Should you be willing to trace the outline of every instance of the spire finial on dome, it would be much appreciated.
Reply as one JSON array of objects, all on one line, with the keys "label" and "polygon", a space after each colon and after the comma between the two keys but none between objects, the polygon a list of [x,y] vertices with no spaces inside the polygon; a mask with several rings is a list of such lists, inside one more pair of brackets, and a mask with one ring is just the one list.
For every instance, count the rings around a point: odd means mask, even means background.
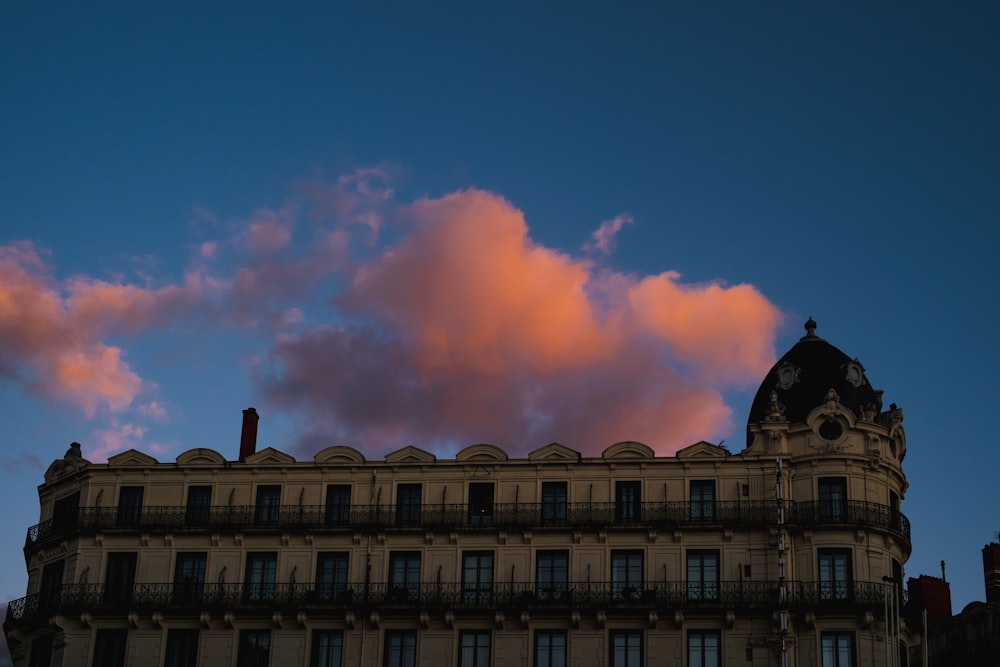
[{"label": "spire finial on dome", "polygon": [[816,322],[810,316],[804,326],[807,332],[806,337],[815,337],[815,330],[817,326]]}]

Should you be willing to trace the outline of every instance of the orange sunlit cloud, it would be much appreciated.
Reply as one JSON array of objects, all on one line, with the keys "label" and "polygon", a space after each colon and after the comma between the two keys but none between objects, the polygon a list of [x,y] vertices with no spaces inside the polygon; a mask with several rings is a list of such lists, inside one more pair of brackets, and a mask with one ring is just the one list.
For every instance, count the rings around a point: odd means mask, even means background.
[{"label": "orange sunlit cloud", "polygon": [[[336,300],[352,317],[350,326],[313,328],[300,337],[282,337],[259,379],[267,397],[284,408],[308,414],[314,430],[303,449],[336,442],[366,449],[416,444],[492,442],[516,454],[555,440],[592,454],[621,439],[641,440],[665,454],[697,440],[727,434],[732,428],[730,411],[721,398],[721,390],[756,380],[770,365],[780,312],[751,286],[683,285],[676,273],[636,279],[532,242],[522,213],[504,199],[487,191],[467,190],[436,199],[425,198],[403,208],[410,232],[357,270],[352,286]],[[605,223],[593,239],[608,251],[626,219]]]}]

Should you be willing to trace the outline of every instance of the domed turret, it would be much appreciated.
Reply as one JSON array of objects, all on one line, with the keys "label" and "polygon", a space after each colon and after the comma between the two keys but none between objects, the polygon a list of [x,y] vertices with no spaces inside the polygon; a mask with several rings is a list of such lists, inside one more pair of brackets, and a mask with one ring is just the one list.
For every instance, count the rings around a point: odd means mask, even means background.
[{"label": "domed turret", "polygon": [[871,420],[882,411],[882,391],[874,389],[865,374],[864,368],[858,360],[852,358],[815,334],[816,322],[810,318],[805,324],[806,334],[771,368],[758,389],[748,417],[748,448],[752,443],[753,437],[749,426],[775,420],[786,420],[793,423],[804,422],[811,412],[835,395],[840,405],[852,411],[857,418]]}]

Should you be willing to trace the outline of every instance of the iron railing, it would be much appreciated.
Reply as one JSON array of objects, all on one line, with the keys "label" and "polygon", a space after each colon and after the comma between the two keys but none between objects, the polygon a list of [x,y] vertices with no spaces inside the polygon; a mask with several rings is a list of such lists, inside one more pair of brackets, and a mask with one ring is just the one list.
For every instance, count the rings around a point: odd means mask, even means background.
[{"label": "iron railing", "polygon": [[[456,581],[399,585],[388,583],[256,583],[206,584],[143,583],[125,587],[100,584],[68,584],[9,602],[5,624],[24,624],[43,621],[56,614],[151,612],[162,610],[199,612],[205,610],[229,610],[271,612],[278,610],[386,612],[413,610],[493,611],[507,609],[537,612],[575,610],[659,610],[714,611],[732,609],[770,613],[779,603],[779,584],[772,581],[724,581],[716,582],[631,582],[499,583],[471,586]],[[885,583],[856,581],[832,588],[827,582],[787,582],[787,605],[791,608],[822,610],[858,606],[880,610],[886,591]]]},{"label": "iron railing", "polygon": [[[75,517],[44,521],[27,529],[25,548],[29,550],[47,542],[81,534],[122,531],[171,532],[204,530],[239,531],[295,531],[472,530],[495,529],[502,530],[640,528],[717,527],[763,527],[773,524],[775,513],[774,501],[726,501],[704,502],[669,501],[620,504],[610,502],[566,503],[496,503],[486,507],[464,504],[443,504],[398,508],[393,505],[322,506],[316,505],[187,507],[181,506],[147,506],[125,512],[113,507],[81,507]],[[786,523],[790,526],[852,525],[886,530],[910,541],[910,522],[902,513],[887,506],[861,501],[842,501],[835,504],[786,501]]]}]

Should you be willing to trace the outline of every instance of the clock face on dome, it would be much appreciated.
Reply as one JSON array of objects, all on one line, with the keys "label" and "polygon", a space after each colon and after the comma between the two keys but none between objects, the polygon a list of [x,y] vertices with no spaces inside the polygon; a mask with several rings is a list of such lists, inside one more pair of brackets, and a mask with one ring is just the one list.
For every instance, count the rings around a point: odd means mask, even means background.
[{"label": "clock face on dome", "polygon": [[777,387],[784,390],[788,390],[799,381],[798,377],[800,370],[793,364],[786,361],[779,366],[776,370],[777,380]]}]

